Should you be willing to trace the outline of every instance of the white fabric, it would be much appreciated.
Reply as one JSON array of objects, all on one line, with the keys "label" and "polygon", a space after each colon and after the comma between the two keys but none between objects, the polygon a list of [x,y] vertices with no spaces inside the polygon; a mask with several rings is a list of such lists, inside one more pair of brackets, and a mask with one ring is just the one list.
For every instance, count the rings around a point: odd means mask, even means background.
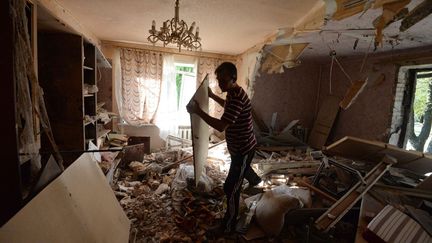
[{"label": "white fabric", "polygon": [[276,188],[265,192],[260,200],[257,204],[256,211],[256,218],[257,222],[267,235],[272,236],[278,236],[284,226],[285,215],[288,211],[301,207],[298,199],[288,194],[285,190]]},{"label": "white fabric", "polygon": [[120,57],[122,77],[122,108],[123,118],[128,124],[135,125],[154,124],[154,120],[159,106],[161,90],[163,63],[163,57],[162,53],[147,50],[127,48],[120,48]]},{"label": "white fabric", "polygon": [[115,104],[113,111],[118,113],[120,117],[123,117],[122,108],[122,80],[121,75],[120,56],[120,52],[118,48],[117,47],[114,51],[112,62],[114,85],[113,83],[114,88]]},{"label": "white fabric", "polygon": [[163,74],[161,90],[161,96],[158,111],[156,115],[155,123],[160,130],[160,137],[165,140],[168,135],[176,135],[178,124],[177,118],[176,96],[177,98],[176,89],[176,80],[174,59],[173,55],[164,55],[163,62]]}]

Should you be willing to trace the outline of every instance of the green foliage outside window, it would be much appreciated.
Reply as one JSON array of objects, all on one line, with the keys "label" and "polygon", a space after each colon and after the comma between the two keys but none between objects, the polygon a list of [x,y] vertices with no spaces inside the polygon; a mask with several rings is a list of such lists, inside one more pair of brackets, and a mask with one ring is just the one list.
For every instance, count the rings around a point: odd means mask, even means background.
[{"label": "green foliage outside window", "polygon": [[181,87],[182,85],[183,72],[193,73],[193,67],[186,66],[176,65],[176,84],[177,102],[177,109],[179,109]]}]

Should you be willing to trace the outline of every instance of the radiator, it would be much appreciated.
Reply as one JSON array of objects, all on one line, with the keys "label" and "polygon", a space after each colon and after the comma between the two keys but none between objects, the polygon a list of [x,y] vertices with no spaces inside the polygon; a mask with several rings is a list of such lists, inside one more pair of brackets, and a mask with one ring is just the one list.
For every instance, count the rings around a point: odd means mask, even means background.
[{"label": "radiator", "polygon": [[178,136],[181,138],[191,140],[192,138],[191,126],[178,126]]}]

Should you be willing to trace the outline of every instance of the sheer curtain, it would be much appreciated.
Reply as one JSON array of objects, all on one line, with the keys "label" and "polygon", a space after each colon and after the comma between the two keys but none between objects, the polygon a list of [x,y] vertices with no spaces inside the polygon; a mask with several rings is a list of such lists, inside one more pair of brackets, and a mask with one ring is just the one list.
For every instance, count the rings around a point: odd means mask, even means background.
[{"label": "sheer curtain", "polygon": [[163,80],[161,90],[161,94],[160,99],[159,108],[156,115],[155,123],[160,130],[160,137],[165,140],[168,135],[176,135],[177,131],[178,123],[177,115],[178,115],[177,107],[176,78],[175,66],[174,57],[172,54],[166,54],[163,58]]},{"label": "sheer curtain", "polygon": [[163,57],[162,53],[152,51],[127,48],[120,48],[120,57],[122,84],[122,97],[121,108],[122,118],[128,123],[132,125],[136,125],[153,124],[159,106],[161,95],[162,77]]}]

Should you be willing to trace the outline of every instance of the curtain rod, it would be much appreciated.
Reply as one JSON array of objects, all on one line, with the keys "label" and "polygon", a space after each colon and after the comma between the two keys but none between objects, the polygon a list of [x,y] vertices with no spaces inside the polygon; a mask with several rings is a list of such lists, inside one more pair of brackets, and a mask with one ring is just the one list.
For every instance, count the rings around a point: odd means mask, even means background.
[{"label": "curtain rod", "polygon": [[227,60],[232,60],[236,61],[237,57],[237,55],[218,54],[214,53],[202,52],[194,52],[185,50],[184,52],[178,52],[177,49],[163,47],[151,46],[146,45],[142,44],[127,43],[111,41],[102,41],[102,45],[108,45],[120,48],[127,48],[141,50],[157,51],[158,52],[173,54],[178,55],[189,56],[198,57],[211,58]]}]

